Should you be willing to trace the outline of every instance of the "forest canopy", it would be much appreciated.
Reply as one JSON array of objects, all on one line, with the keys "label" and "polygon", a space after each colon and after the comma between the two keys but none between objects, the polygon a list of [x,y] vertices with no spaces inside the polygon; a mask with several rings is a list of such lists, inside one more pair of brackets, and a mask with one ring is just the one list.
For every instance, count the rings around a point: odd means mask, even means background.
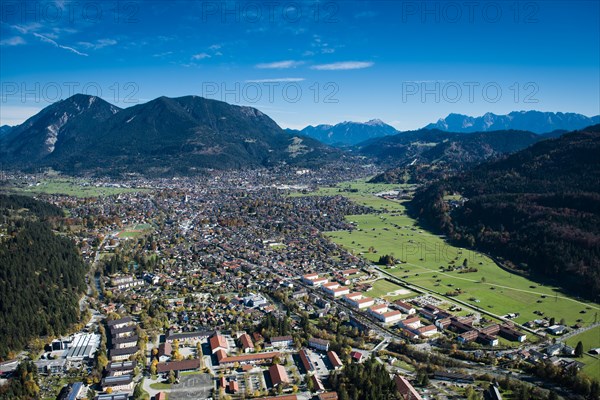
[{"label": "forest canopy", "polygon": [[85,288],[85,280],[86,268],[72,240],[54,234],[48,219],[61,216],[62,212],[59,208],[27,197],[0,195],[0,212],[2,216],[0,244],[0,360],[7,358],[9,353],[23,349],[31,339],[40,336],[65,334],[72,324],[78,322],[80,316],[78,301]]},{"label": "forest canopy", "polygon": [[[574,293],[597,301],[600,290],[600,124],[580,132],[569,133],[557,139],[543,141],[501,160],[487,163],[454,177],[438,181],[417,192],[410,205],[410,211],[428,225],[447,234],[451,239],[465,246],[475,247],[511,262],[515,268],[543,279],[549,279]],[[461,195],[464,202],[445,201],[447,195]]]}]

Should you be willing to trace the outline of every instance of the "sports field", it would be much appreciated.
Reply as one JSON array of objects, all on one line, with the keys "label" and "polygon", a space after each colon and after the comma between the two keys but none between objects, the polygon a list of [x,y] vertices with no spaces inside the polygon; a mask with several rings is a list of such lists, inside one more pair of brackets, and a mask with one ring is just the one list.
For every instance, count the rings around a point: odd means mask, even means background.
[{"label": "sports field", "polygon": [[131,227],[128,227],[118,233],[119,238],[127,239],[128,238],[135,238],[140,236],[153,230],[152,225],[148,224],[137,224]]},{"label": "sports field", "polygon": [[388,281],[384,279],[380,279],[372,284],[372,289],[366,292],[367,295],[373,297],[384,298],[389,301],[395,301],[393,300],[403,299],[416,296],[416,293],[409,290],[392,282]]}]

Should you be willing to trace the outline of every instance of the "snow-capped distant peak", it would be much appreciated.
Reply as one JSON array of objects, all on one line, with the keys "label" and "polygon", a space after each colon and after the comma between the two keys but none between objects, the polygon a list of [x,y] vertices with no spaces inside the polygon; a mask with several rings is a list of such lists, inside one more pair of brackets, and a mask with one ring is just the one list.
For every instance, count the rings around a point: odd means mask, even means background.
[{"label": "snow-capped distant peak", "polygon": [[367,125],[374,126],[378,126],[387,125],[384,122],[379,119],[372,119],[365,123]]}]

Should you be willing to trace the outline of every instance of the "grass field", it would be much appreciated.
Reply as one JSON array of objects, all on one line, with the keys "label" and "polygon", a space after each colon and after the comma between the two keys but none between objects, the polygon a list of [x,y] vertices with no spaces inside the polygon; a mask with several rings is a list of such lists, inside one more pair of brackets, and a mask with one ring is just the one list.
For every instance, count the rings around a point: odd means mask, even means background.
[{"label": "grass field", "polygon": [[38,185],[33,186],[17,187],[13,186],[5,189],[16,193],[33,194],[62,194],[71,196],[84,198],[95,197],[101,197],[124,193],[145,191],[146,189],[118,188],[114,187],[104,187],[88,186],[85,180],[54,178],[40,181]]},{"label": "grass field", "polygon": [[[600,305],[577,300],[564,294],[557,288],[541,285],[528,279],[505,271],[483,254],[455,247],[446,243],[444,238],[422,229],[415,220],[406,215],[404,203],[374,197],[373,193],[389,190],[400,187],[410,189],[409,185],[370,184],[355,182],[340,185],[341,188],[359,190],[353,192],[345,191],[339,192],[339,188],[324,188],[312,193],[314,195],[341,194],[357,202],[384,211],[380,214],[355,215],[347,216],[347,220],[355,223],[357,229],[353,231],[338,231],[324,233],[334,241],[347,249],[376,263],[381,255],[391,254],[403,263],[390,268],[388,272],[409,283],[414,284],[443,295],[458,289],[462,291],[456,298],[495,314],[520,313],[514,321],[521,323],[541,317],[533,311],[543,312],[545,316],[555,317],[558,322],[563,318],[570,325],[580,322],[586,324],[593,322],[595,313],[600,310]],[[446,270],[450,267],[461,267],[466,258],[468,267],[476,268],[477,272],[462,273]],[[371,246],[376,252],[368,252]]]},{"label": "grass field", "polygon": [[136,238],[149,232],[153,230],[152,225],[148,224],[137,224],[132,227],[127,228],[118,233],[119,238]]},{"label": "grass field", "polygon": [[576,360],[585,364],[583,371],[591,377],[600,378],[600,360],[599,356],[594,356],[587,354],[590,349],[595,348],[600,348],[600,326],[593,327],[595,328],[569,338],[565,341],[570,347],[571,345],[574,349],[580,340],[583,344],[584,356]]},{"label": "grass field", "polygon": [[138,237],[144,233],[140,231],[130,231],[126,230],[121,232],[117,235],[121,238],[134,238]]},{"label": "grass field", "polygon": [[384,298],[390,301],[412,297],[413,297],[417,294],[400,286],[392,282],[388,281],[384,279],[380,279],[373,283],[373,288],[365,293],[369,296],[374,297]]}]

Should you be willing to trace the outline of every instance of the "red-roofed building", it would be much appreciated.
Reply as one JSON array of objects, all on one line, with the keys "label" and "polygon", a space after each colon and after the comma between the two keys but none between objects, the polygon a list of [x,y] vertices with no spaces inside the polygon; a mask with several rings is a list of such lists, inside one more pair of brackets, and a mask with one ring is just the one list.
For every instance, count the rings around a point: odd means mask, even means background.
[{"label": "red-roofed building", "polygon": [[334,369],[335,370],[341,369],[343,366],[343,364],[335,351],[328,351],[327,354],[328,358]]},{"label": "red-roofed building", "polygon": [[254,351],[254,346],[251,337],[247,334],[245,333],[241,335],[239,339],[241,344],[242,349],[245,353],[249,353],[253,351]]},{"label": "red-roofed building", "polygon": [[420,319],[417,317],[411,317],[413,318],[408,318],[402,321],[402,325],[405,327],[409,328],[416,329],[422,326]]},{"label": "red-roofed building", "polygon": [[228,345],[227,341],[224,336],[216,334],[209,339],[209,343],[211,348],[212,354],[214,354],[220,349],[227,351],[228,349]]},{"label": "red-roofed building", "polygon": [[217,360],[220,365],[228,365],[238,363],[243,365],[246,364],[257,364],[269,362],[273,360],[273,358],[281,356],[281,353],[277,352],[257,353],[253,353],[236,356],[229,356],[220,348],[216,353]]},{"label": "red-roofed building", "polygon": [[399,300],[394,302],[394,303],[400,310],[401,311],[406,314],[411,315],[416,313],[416,309],[411,305],[401,301]]},{"label": "red-roofed building", "polygon": [[172,350],[172,346],[170,343],[166,342],[165,343],[161,343],[158,348],[158,353],[159,361],[162,362],[169,360],[171,358]]},{"label": "red-roofed building", "polygon": [[393,378],[397,389],[403,399],[408,400],[423,400],[419,394],[409,382],[401,376],[397,375]]},{"label": "red-roofed building", "polygon": [[255,343],[259,344],[264,342],[264,337],[258,332],[254,332],[252,335]]},{"label": "red-roofed building", "polygon": [[166,400],[167,398],[167,396],[165,392],[160,392],[155,396],[155,400]]},{"label": "red-roofed building", "polygon": [[237,393],[239,390],[239,385],[237,381],[238,380],[232,380],[230,381],[229,382],[229,392],[233,394]]},{"label": "red-roofed building", "polygon": [[357,351],[354,351],[350,354],[353,361],[359,362],[362,360],[363,356],[363,354]]},{"label": "red-roofed building", "polygon": [[338,400],[338,396],[337,392],[325,392],[327,393],[322,393],[317,396],[318,400]]},{"label": "red-roofed building", "polygon": [[307,353],[305,349],[301,349],[299,352],[299,355],[302,363],[305,369],[307,374],[310,374],[315,372],[315,368]]},{"label": "red-roofed building", "polygon": [[312,375],[310,379],[312,380],[313,384],[314,391],[318,393],[325,391],[324,385],[323,384],[320,378],[316,375]]},{"label": "red-roofed building", "polygon": [[269,369],[269,373],[271,378],[272,384],[275,387],[282,384],[286,384],[289,383],[289,378],[283,366],[276,364],[272,365]]},{"label": "red-roofed building", "polygon": [[420,336],[427,337],[433,336],[434,335],[438,333],[437,329],[435,325],[428,325],[418,328],[417,331]]}]

